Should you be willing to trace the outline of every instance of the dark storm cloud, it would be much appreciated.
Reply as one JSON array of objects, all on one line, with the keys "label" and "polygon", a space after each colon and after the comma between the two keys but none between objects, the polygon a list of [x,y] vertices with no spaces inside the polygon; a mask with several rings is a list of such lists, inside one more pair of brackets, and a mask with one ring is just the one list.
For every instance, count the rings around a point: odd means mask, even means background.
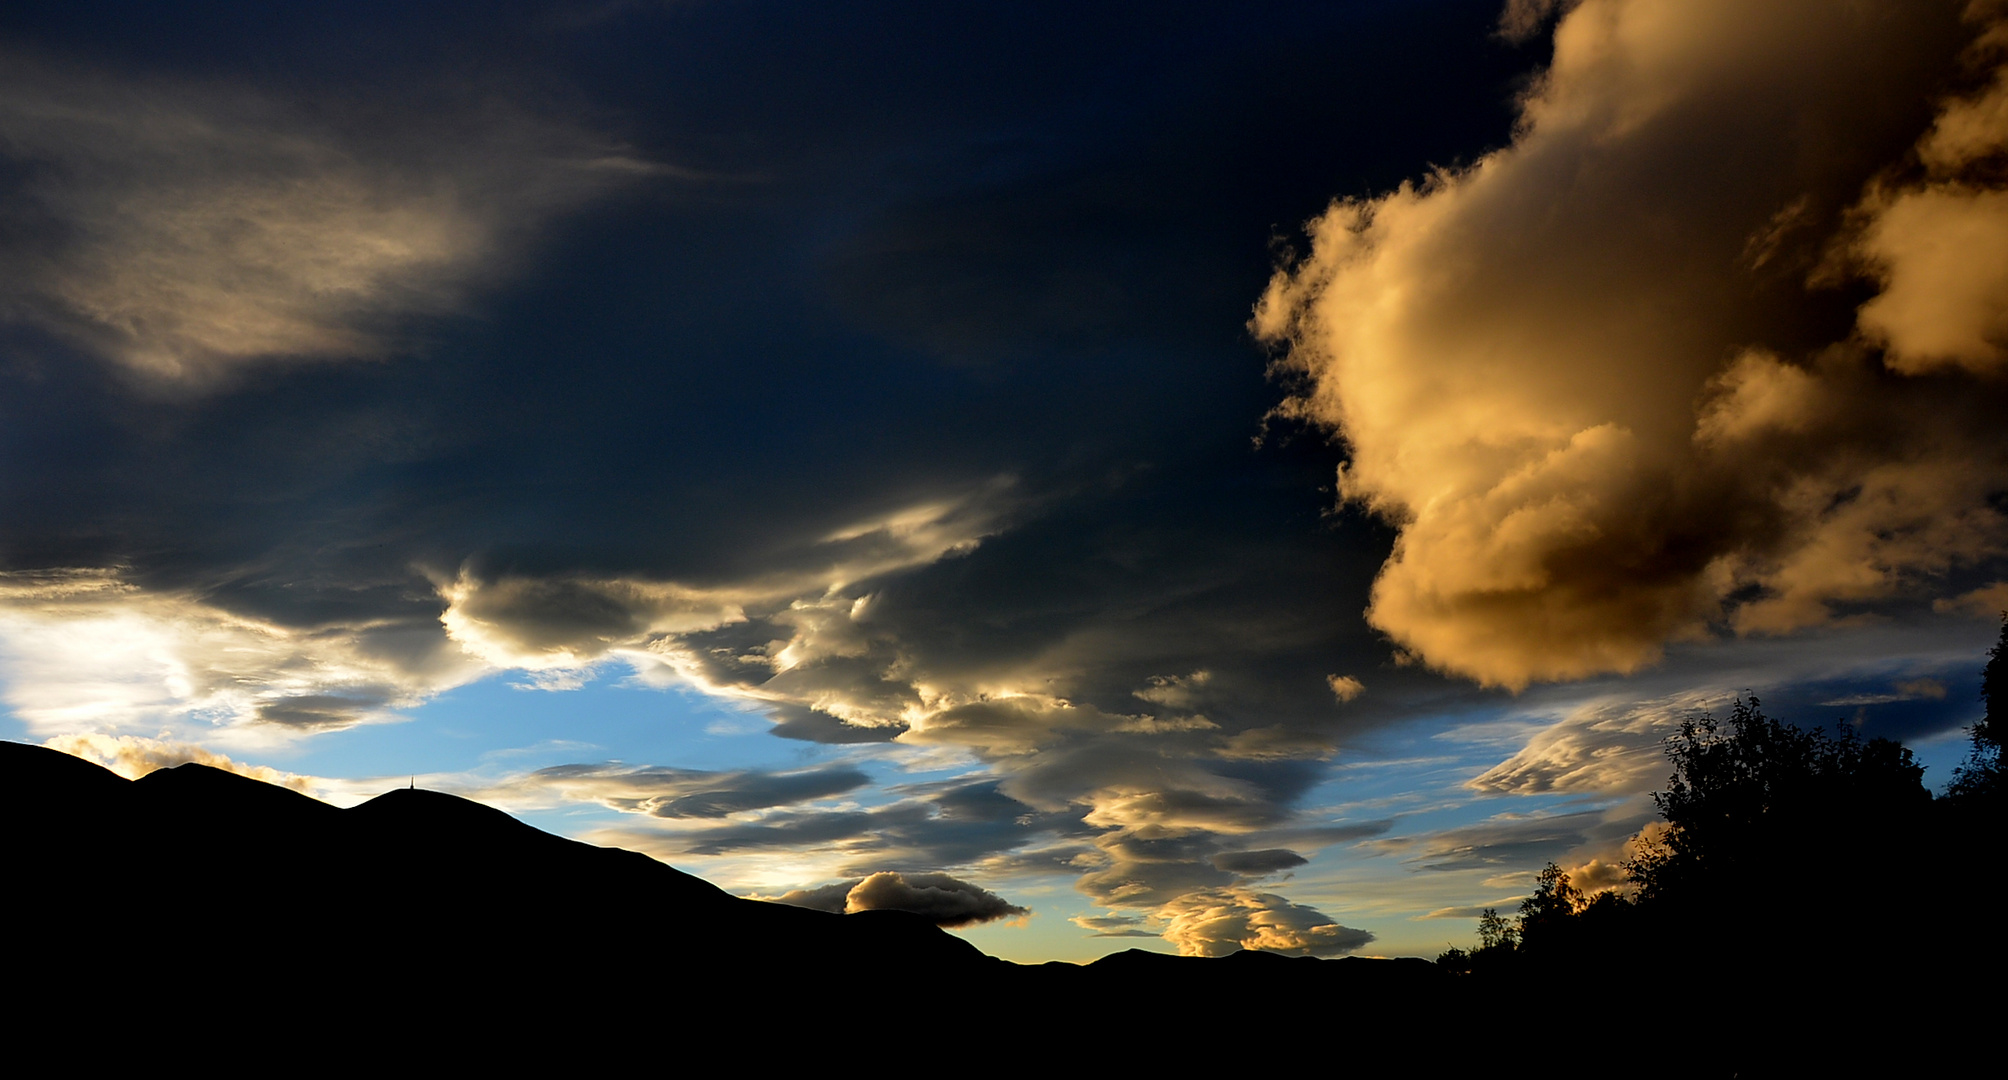
[{"label": "dark storm cloud", "polygon": [[[729,687],[774,688],[781,733],[831,741],[887,739],[912,690],[877,678],[901,656],[946,683],[1024,673],[1107,710],[1132,709],[1148,679],[1213,669],[1219,710],[1294,722],[1313,748],[1331,719],[1327,665],[1351,651],[1368,672],[1385,652],[1332,610],[1375,564],[1319,525],[1321,450],[1246,450],[1269,393],[1240,327],[1271,227],[1315,206],[1334,162],[1391,178],[1504,122],[1497,92],[1518,62],[1472,35],[1425,71],[1345,62],[1369,95],[1442,104],[1430,129],[1335,105],[1313,107],[1378,157],[1310,148],[1249,171],[1234,161],[1293,141],[1312,72],[1277,60],[1382,52],[1363,43],[1434,40],[1445,21],[1484,26],[1486,4],[1448,5],[1398,19],[1371,6],[1278,5],[1260,20],[1221,20],[1205,11],[1024,11],[1005,21],[904,9],[638,12],[556,34],[541,8],[486,14],[479,33],[438,34],[460,8],[310,33],[268,16],[121,23],[31,4],[13,8],[0,34],[79,69],[111,68],[109,116],[151,87],[224,149],[176,149],[166,170],[112,136],[88,145],[106,181],[170,203],[171,215],[119,244],[183,234],[211,166],[280,192],[351,169],[359,206],[397,206],[402,183],[455,214],[512,214],[483,191],[545,191],[506,172],[570,154],[610,176],[666,160],[758,183],[637,187],[539,204],[536,258],[452,289],[455,315],[371,364],[252,370],[204,397],[152,395],[76,359],[33,305],[18,308],[6,351],[8,453],[35,466],[7,477],[4,553],[14,568],[119,566],[142,589],[186,589],[226,611],[309,631],[431,626],[465,581],[458,644],[495,663],[581,663],[681,633],[687,662]],[[464,122],[442,109],[437,139],[386,101],[445,102],[431,66],[445,56],[475,82],[581,103],[604,134],[553,134],[555,150],[513,155],[485,148],[554,131],[529,104]],[[797,637],[832,578],[879,583],[877,638],[822,644],[798,670],[777,672],[762,650]],[[354,328],[342,312],[295,311],[314,274],[285,268],[247,296],[307,327]],[[347,296],[423,314],[428,290],[368,270]],[[308,253],[331,251],[306,226],[222,219],[220,235],[299,237]],[[257,357],[321,348],[197,337],[205,354]],[[945,69],[898,64],[920,40],[964,51]],[[373,92],[345,114],[353,73],[329,57],[366,55]],[[13,86],[59,97],[80,81],[19,69]],[[808,709],[871,692],[873,723]],[[38,259],[58,251],[16,231],[9,250]],[[745,630],[724,659],[694,637]],[[17,141],[16,153],[58,157],[53,135]],[[347,203],[270,197],[277,214]],[[750,28],[779,22],[804,28],[781,44]],[[625,169],[601,153],[611,141],[634,149]],[[195,246],[188,255],[233,262],[230,249]],[[1206,42],[1204,64],[1166,63]]]}]

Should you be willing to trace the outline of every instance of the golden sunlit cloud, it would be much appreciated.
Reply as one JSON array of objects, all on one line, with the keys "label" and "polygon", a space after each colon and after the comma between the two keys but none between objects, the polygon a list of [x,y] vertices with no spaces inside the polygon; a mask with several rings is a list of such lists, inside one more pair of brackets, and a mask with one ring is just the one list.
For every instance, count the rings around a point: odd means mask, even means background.
[{"label": "golden sunlit cloud", "polygon": [[672,583],[616,579],[507,577],[481,582],[464,571],[457,580],[439,586],[447,606],[439,619],[447,634],[469,654],[499,669],[574,669],[589,666],[620,646],[639,647],[655,637],[707,629],[744,619],[743,607],[730,595],[709,594]]},{"label": "golden sunlit cloud", "polygon": [[[2000,30],[1961,20],[1958,4],[1802,0],[1753,6],[1724,0],[1585,0],[1581,4],[1516,3],[1506,23],[1523,31],[1562,8],[1552,67],[1525,97],[1511,146],[1376,199],[1341,201],[1311,225],[1312,253],[1275,277],[1252,323],[1261,337],[1288,347],[1277,369],[1301,387],[1278,412],[1333,429],[1350,451],[1339,494],[1398,525],[1398,540],[1373,589],[1369,621],[1435,668],[1503,687],[1641,668],[1670,641],[1703,637],[1722,624],[1746,633],[1779,633],[1830,621],[1840,607],[1929,591],[1936,576],[2008,551],[2008,525],[1989,498],[2008,478],[1998,421],[2008,276],[2007,193],[1981,165],[2008,143],[2002,74],[1976,95],[1940,102],[1946,72],[1977,33],[1968,64],[1993,63]],[[1834,287],[1865,277],[1880,288],[1850,327],[1833,318]],[[1914,159],[1928,166],[1921,181],[1890,180]]]},{"label": "golden sunlit cloud", "polygon": [[1356,951],[1375,940],[1373,933],[1343,926],[1314,909],[1290,902],[1278,895],[1237,887],[1194,891],[1159,909],[1156,915],[1164,921],[1162,936],[1186,956],[1220,956],[1247,948],[1302,956],[1334,956]]},{"label": "golden sunlit cloud", "polygon": [[7,706],[38,736],[154,731],[165,725],[193,725],[242,744],[268,743],[390,717],[390,711],[478,677],[484,669],[452,648],[432,626],[389,623],[290,628],[228,612],[191,595],[141,590],[110,569],[86,568],[0,573],[0,672],[4,672]]},{"label": "golden sunlit cloud", "polygon": [[1630,794],[1654,790],[1665,778],[1668,768],[1663,750],[1665,738],[1677,731],[1681,722],[1725,704],[1730,695],[1689,692],[1647,702],[1626,698],[1594,700],[1581,705],[1537,733],[1514,755],[1468,782],[1471,789],[1492,794]]},{"label": "golden sunlit cloud", "polygon": [[115,736],[100,734],[59,735],[46,741],[45,746],[100,764],[128,779],[137,779],[157,770],[192,763],[204,765],[307,794],[314,785],[314,779],[264,766],[242,763],[194,744],[131,736]]},{"label": "golden sunlit cloud", "polygon": [[[2000,65],[1983,91],[1948,103],[1916,150],[1927,174],[1921,182],[1874,189],[1858,211],[1866,217],[1852,253],[1879,279],[1882,292],[1859,310],[1860,324],[1865,336],[1885,347],[1888,366],[1907,375],[1954,367],[1988,376],[2008,367],[2008,195],[1989,166],[2008,148],[2008,65]],[[2008,56],[2008,23],[1995,22],[1967,52],[1969,65],[1996,65]],[[1998,18],[2000,5],[1973,3],[1968,18],[1982,19],[1991,7]]]},{"label": "golden sunlit cloud", "polygon": [[1958,611],[1982,617],[2008,616],[2008,582],[1995,582],[1956,597],[1935,601],[1934,608],[1942,612]]},{"label": "golden sunlit cloud", "polygon": [[921,915],[942,926],[960,927],[1006,919],[1023,920],[1031,914],[1030,910],[1011,903],[999,895],[945,873],[903,873],[884,870],[862,878],[806,890],[793,890],[771,899],[788,904],[842,913],[895,909]]}]

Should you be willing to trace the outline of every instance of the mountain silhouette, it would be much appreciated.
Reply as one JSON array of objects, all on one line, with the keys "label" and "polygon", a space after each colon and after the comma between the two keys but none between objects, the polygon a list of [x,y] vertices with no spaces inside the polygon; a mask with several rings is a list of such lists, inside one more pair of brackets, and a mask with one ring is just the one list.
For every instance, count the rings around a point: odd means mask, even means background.
[{"label": "mountain silhouette", "polygon": [[[193,763],[130,780],[53,749],[0,741],[0,836],[4,836],[6,974],[16,1000],[8,1019],[17,1037],[129,1063],[190,1049],[324,1070],[361,1067],[625,1069],[1002,1065],[1073,1071],[1239,1067],[1298,1061],[1307,1046],[1324,1047],[1354,1066],[1398,1067],[1428,1075],[1549,1071],[1539,1047],[1568,1045],[1587,1031],[1677,1039],[1671,1050],[1626,1063],[1637,1075],[1790,1075],[1812,1062],[1906,1061],[1898,1031],[1948,999],[1929,985],[1863,968],[1859,979],[1771,982],[1759,1023],[1743,1022],[1729,993],[1757,970],[1787,970],[1761,955],[1744,971],[1695,969],[1676,935],[1512,983],[1457,977],[1424,960],[1317,959],[1253,952],[1198,959],[1130,949],[1089,964],[1018,965],[991,957],[918,915],[890,910],[839,914],[739,898],[639,853],[561,839],[476,802],[437,792],[399,788],[345,810],[271,784]],[[1839,1033],[1834,993],[1859,1015]]]},{"label": "mountain silhouette", "polygon": [[[239,1045],[292,1053],[309,1044],[340,1053],[447,1052],[486,1059],[567,1055],[584,1031],[648,1032],[666,1024],[769,1056],[868,1042],[942,1050],[965,1045],[969,1025],[1069,1029],[1100,1009],[1122,1015],[1155,1000],[1218,1001],[1222,995],[1292,1002],[1310,994],[1327,1010],[1336,991],[1370,1004],[1394,989],[1442,982],[1427,961],[1323,961],[1250,953],[1210,961],[1130,950],[1091,964],[1017,965],[993,958],[917,914],[878,910],[845,915],[739,898],[640,853],[590,845],[547,834],[490,807],[439,792],[398,788],[347,810],[253,779],[191,762],[128,781],[92,763],[45,747],[0,742],[0,828],[5,828],[10,972],[17,986],[33,987],[31,1015],[58,1027],[139,1007],[229,1031]],[[1048,1044],[1019,1037],[998,1041],[987,1053],[1023,1060]]]}]

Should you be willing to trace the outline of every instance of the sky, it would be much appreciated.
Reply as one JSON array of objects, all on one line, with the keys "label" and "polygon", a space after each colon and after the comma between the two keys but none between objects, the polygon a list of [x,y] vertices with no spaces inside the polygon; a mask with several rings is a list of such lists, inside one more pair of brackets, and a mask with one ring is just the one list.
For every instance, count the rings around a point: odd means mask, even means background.
[{"label": "sky", "polygon": [[1588,887],[1612,887],[1669,771],[1661,741],[1686,720],[1753,693],[1773,716],[1904,741],[1941,787],[1962,757],[2008,587],[2008,4],[1922,0],[1340,0],[1227,4],[632,2],[126,5],[16,0],[0,22],[0,737],[57,746],[134,775],[189,760],[235,769],[347,805],[409,782],[482,800],[564,836],[642,850],[737,893],[839,910],[908,907],[1013,961],[1087,960],[1118,950],[1430,956],[1471,939],[1482,908],[1512,909],[1550,860]]}]

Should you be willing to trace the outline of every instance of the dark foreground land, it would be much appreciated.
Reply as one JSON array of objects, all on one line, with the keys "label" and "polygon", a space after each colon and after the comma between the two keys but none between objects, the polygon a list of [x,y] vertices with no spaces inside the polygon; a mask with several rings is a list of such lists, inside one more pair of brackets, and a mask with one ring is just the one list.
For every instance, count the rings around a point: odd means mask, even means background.
[{"label": "dark foreground land", "polygon": [[[1925,963],[1890,949],[1895,911],[1859,910],[1857,942],[1778,939],[1754,953],[1729,912],[1678,935],[1640,923],[1534,960],[1461,972],[1422,959],[1309,959],[1248,952],[1211,960],[1126,951],[1089,965],[1016,965],[987,956],[918,916],[889,911],[838,915],[736,898],[644,855],[559,839],[466,799],[398,789],[349,810],[194,763],[129,781],[86,761],[39,747],[0,742],[9,1043],[95,1059],[141,1061],[191,1052],[316,1072],[397,1065],[721,1072],[805,1068],[907,1072],[968,1068],[1077,1074],[1304,1069],[1434,1075],[1849,1075],[1965,1067],[1968,1048],[1994,1060],[2002,998],[1997,947]],[[1933,867],[1891,866],[1919,881]]]}]

